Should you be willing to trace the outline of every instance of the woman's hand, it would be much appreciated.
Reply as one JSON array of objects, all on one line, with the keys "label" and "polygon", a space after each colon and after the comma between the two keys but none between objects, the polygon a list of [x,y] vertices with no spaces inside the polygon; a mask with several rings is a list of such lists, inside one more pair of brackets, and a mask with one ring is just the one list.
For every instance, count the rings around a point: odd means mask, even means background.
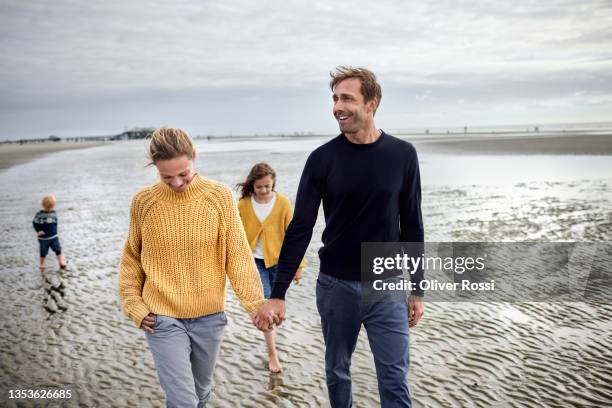
[{"label": "woman's hand", "polygon": [[156,315],[152,313],[149,313],[148,315],[144,317],[141,323],[140,329],[148,333],[152,333],[154,332],[153,328],[156,320]]}]

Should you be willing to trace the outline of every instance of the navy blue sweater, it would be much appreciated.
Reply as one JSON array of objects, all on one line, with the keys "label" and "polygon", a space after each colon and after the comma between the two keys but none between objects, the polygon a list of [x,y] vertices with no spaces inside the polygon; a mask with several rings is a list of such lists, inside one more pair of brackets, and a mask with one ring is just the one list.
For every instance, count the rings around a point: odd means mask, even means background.
[{"label": "navy blue sweater", "polygon": [[[314,150],[307,160],[300,181],[296,198],[294,217],[287,230],[281,251],[271,298],[283,299],[310,241],[320,205],[322,199],[326,226],[322,236],[323,245],[319,250],[320,272],[345,280],[361,281],[361,242],[423,242],[424,234],[421,210],[421,187],[417,153],[413,145],[383,132],[373,144],[353,144],[342,134]],[[411,277],[418,289],[418,283],[422,278],[422,272]],[[422,295],[422,291],[417,289],[413,294]]]},{"label": "navy blue sweater", "polygon": [[33,226],[36,232],[43,231],[46,233],[38,238],[40,239],[47,240],[53,238],[57,236],[57,223],[58,221],[56,212],[54,211],[47,212],[40,210],[36,214],[33,220]]}]

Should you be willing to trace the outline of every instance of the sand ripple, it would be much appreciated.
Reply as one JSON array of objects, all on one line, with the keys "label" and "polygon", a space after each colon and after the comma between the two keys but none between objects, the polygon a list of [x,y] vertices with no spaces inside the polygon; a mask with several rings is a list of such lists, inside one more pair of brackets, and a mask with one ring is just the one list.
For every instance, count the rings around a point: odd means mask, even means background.
[{"label": "sand ripple", "polygon": [[[0,200],[0,217],[5,238],[0,244],[0,280],[3,329],[0,333],[0,387],[4,397],[8,388],[71,388],[74,396],[65,406],[163,407],[163,398],[144,336],[120,313],[116,290],[118,261],[127,229],[129,201],[136,190],[155,179],[153,169],[146,169],[142,143],[131,143],[80,151],[62,152],[0,173],[4,193]],[[411,334],[411,364],[410,386],[418,407],[612,407],[612,322],[612,305],[575,303],[436,303],[427,304],[425,320]],[[557,183],[524,183],[506,187],[458,186],[423,188],[424,212],[429,241],[527,240],[538,241],[609,241],[612,222],[611,179]],[[230,291],[227,304],[229,322],[218,362],[212,407],[319,407],[327,404],[323,359],[324,349],[314,297],[318,246],[323,223],[321,214],[307,256],[309,263],[302,285],[290,288],[288,299],[288,321],[278,331],[278,347],[285,372],[280,375],[267,374],[265,344]],[[205,175],[234,185],[255,161],[268,160],[280,174],[278,189],[293,199],[306,153],[208,152],[205,144],[197,166]],[[58,196],[61,238],[73,270],[63,273],[52,267],[44,276],[38,271],[36,241],[29,224],[43,192],[52,192]],[[379,406],[375,373],[365,331],[361,332],[353,362],[354,396],[356,407]],[[33,174],[55,174],[45,179]],[[4,400],[3,404],[14,407],[18,404]]]}]

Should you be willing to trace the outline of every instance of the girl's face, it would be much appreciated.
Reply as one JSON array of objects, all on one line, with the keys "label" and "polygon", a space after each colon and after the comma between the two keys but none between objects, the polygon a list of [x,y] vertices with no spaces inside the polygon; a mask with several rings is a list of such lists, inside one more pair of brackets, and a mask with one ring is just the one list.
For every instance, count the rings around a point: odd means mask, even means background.
[{"label": "girl's face", "polygon": [[269,202],[272,198],[273,189],[274,185],[274,179],[269,175],[268,175],[256,180],[253,185],[256,200],[259,202]]},{"label": "girl's face", "polygon": [[169,186],[174,191],[178,193],[185,191],[190,181],[191,181],[195,174],[192,168],[192,161],[185,155],[167,160],[157,160],[155,164],[160,175],[161,180]]}]

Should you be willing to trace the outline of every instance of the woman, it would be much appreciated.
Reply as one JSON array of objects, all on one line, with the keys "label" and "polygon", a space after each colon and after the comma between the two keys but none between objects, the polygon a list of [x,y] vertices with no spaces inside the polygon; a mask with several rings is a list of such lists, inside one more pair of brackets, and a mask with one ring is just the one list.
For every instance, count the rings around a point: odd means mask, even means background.
[{"label": "woman", "polygon": [[[263,286],[265,298],[269,298],[276,274],[276,267],[286,230],[293,216],[293,210],[289,201],[286,197],[275,191],[276,173],[267,163],[258,163],[250,171],[245,181],[237,185],[241,190],[241,198],[238,204],[239,211]],[[264,333],[269,361],[269,370],[275,374],[282,371],[275,344],[275,333],[273,329]],[[294,278],[294,282],[298,283],[302,276],[303,261]]]},{"label": "woman", "polygon": [[193,142],[184,131],[174,128],[160,128],[153,133],[149,148],[150,165],[156,165],[161,181],[143,189],[134,196],[131,207],[129,232],[120,264],[119,291],[123,310],[145,334],[154,359],[160,383],[165,393],[168,406],[205,406],[210,396],[213,371],[227,320],[224,311],[226,275],[245,309],[252,315],[264,301],[262,288],[231,190],[221,183],[203,177],[192,169],[196,153]]}]

